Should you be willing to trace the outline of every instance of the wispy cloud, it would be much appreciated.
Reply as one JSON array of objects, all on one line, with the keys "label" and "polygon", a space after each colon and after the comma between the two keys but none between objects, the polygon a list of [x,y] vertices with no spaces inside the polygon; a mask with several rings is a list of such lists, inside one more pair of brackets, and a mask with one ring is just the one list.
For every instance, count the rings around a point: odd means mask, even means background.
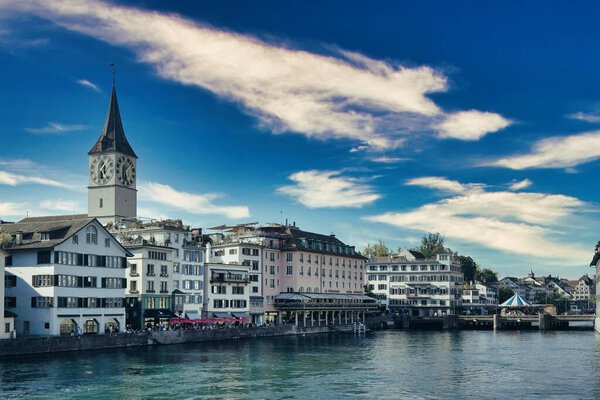
[{"label": "wispy cloud", "polygon": [[503,129],[513,123],[509,120],[496,113],[484,112],[472,110],[454,113],[448,115],[446,119],[437,126],[439,132],[438,136],[442,138],[451,138],[468,141],[475,141],[489,133]]},{"label": "wispy cloud", "polygon": [[197,194],[179,191],[168,185],[154,182],[141,182],[138,188],[141,201],[142,200],[158,203],[180,209],[192,214],[209,214],[220,215],[232,219],[249,217],[251,215],[247,206],[228,206],[215,204],[215,200],[224,197],[220,194],[216,193]]},{"label": "wispy cloud", "polygon": [[520,170],[532,168],[570,168],[599,159],[600,157],[600,131],[592,131],[579,134],[567,136],[559,136],[542,139],[533,144],[533,148],[530,152],[525,154],[505,157],[489,161],[482,163],[483,166],[497,166]]},{"label": "wispy cloud", "polygon": [[568,115],[567,114],[567,118],[586,122],[591,123],[600,123],[600,110],[597,110],[591,113],[579,112],[578,112]]},{"label": "wispy cloud", "polygon": [[517,191],[525,189],[531,186],[532,185],[532,181],[528,179],[523,180],[512,183],[509,187],[511,191]]},{"label": "wispy cloud", "polygon": [[56,199],[58,200],[45,200],[40,203],[40,207],[45,210],[66,212],[73,213],[88,212],[79,202],[70,200]]},{"label": "wispy cloud", "polygon": [[[506,120],[497,114],[468,111],[448,116],[427,95],[448,90],[447,77],[441,72],[428,66],[409,67],[373,59],[360,54],[341,50],[331,51],[329,55],[323,55],[200,24],[176,15],[114,5],[105,2],[32,0],[24,0],[6,5],[9,10],[31,13],[50,20],[61,26],[134,51],[140,60],[155,67],[158,74],[164,78],[206,89],[219,96],[237,102],[257,118],[260,125],[276,133],[295,132],[317,139],[348,139],[366,144],[373,149],[382,150],[400,146],[406,139],[400,136],[416,132],[422,137],[424,127],[432,134],[440,121],[447,118],[451,121],[441,124],[445,137],[473,140],[507,125]],[[463,126],[466,119],[479,121],[476,128]],[[459,133],[453,128],[466,128]]]},{"label": "wispy cloud", "polygon": [[75,81],[82,86],[93,90],[99,93],[103,91],[95,84],[88,80],[84,79],[80,79]]},{"label": "wispy cloud", "polygon": [[397,157],[385,156],[381,156],[377,157],[374,157],[370,159],[373,162],[378,163],[389,164],[393,164],[401,162],[410,160],[410,158]]},{"label": "wispy cloud", "polygon": [[[529,256],[567,260],[572,264],[583,262],[589,258],[589,250],[566,240],[563,230],[566,220],[583,210],[586,204],[577,198],[561,195],[485,190],[486,186],[481,184],[464,184],[439,178],[438,185],[427,184],[422,180],[423,186],[446,190],[450,197],[406,212],[391,212],[365,217],[369,221],[383,223],[401,228],[418,230],[424,232],[439,232],[450,239],[473,243],[495,250]],[[418,180],[411,180],[410,184]]]},{"label": "wispy cloud", "polygon": [[22,175],[0,170],[0,185],[5,185],[14,186],[26,184],[37,184],[42,185],[62,188],[69,189],[74,189],[74,185],[55,180],[42,177],[34,176]]},{"label": "wispy cloud", "polygon": [[288,196],[309,208],[335,208],[346,207],[359,208],[365,205],[372,203],[381,197],[379,194],[375,193],[373,188],[360,179],[346,176],[341,176],[342,171],[325,171],[310,170],[297,172],[287,177],[294,182],[294,185],[283,186],[278,188],[277,192]]},{"label": "wispy cloud", "polygon": [[465,184],[442,177],[430,177],[424,177],[411,179],[406,182],[406,185],[411,186],[418,186],[439,191],[443,193],[456,194],[461,194],[482,192],[486,186],[482,184]]},{"label": "wispy cloud", "polygon": [[73,124],[71,125],[54,122],[49,122],[46,126],[37,128],[25,128],[25,130],[33,134],[37,134],[44,135],[46,134],[51,135],[59,135],[71,132],[80,131],[88,128],[86,125],[78,124]]}]

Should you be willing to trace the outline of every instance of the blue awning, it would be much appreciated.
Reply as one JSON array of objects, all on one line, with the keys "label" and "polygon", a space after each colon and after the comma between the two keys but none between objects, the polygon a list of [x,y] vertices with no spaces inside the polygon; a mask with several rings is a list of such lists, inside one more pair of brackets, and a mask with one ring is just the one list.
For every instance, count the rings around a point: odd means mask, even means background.
[{"label": "blue awning", "polygon": [[189,312],[185,312],[186,315],[188,319],[199,319],[201,318],[199,313],[197,312],[187,311]]},{"label": "blue awning", "polygon": [[214,318],[231,318],[231,314],[227,312],[214,312],[212,313]]},{"label": "blue awning", "polygon": [[238,318],[248,318],[249,316],[248,312],[232,312],[233,317]]}]

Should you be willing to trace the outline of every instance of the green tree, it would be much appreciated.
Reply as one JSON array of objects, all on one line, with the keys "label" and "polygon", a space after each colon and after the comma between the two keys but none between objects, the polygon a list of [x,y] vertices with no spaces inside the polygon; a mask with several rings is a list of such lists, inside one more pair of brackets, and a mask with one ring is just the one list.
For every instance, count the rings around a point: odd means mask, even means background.
[{"label": "green tree", "polygon": [[439,233],[429,233],[423,237],[421,242],[421,246],[417,250],[421,252],[426,258],[434,258],[438,254],[444,250],[444,237]]},{"label": "green tree", "polygon": [[500,286],[498,290],[498,300],[499,304],[500,304],[507,300],[514,295],[514,292],[507,286]]},{"label": "green tree", "polygon": [[12,241],[12,236],[8,233],[5,232],[0,229],[0,248],[4,246],[3,245],[11,241]]},{"label": "green tree", "polygon": [[488,268],[479,269],[479,267],[476,272],[476,280],[485,283],[490,283],[497,282],[498,280],[498,273]]},{"label": "green tree", "polygon": [[457,258],[461,265],[462,271],[464,275],[464,281],[467,282],[475,281],[478,267],[474,260],[469,256],[458,256]]},{"label": "green tree", "polygon": [[544,292],[546,293],[537,292],[534,298],[534,303],[539,304],[550,304],[555,306],[557,314],[561,314],[568,311],[568,307],[569,301],[567,298],[561,296],[555,292]]},{"label": "green tree", "polygon": [[390,256],[392,253],[391,249],[387,247],[383,241],[378,241],[380,242],[372,246],[369,243],[367,246],[364,250],[363,253],[366,257],[375,256],[383,257],[384,256]]}]

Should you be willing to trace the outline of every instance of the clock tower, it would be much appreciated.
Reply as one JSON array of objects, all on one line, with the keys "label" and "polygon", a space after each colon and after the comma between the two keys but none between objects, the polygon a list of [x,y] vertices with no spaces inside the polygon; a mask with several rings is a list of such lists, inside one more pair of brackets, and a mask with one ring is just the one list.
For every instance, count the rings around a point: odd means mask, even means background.
[{"label": "clock tower", "polygon": [[125,135],[120,114],[115,87],[113,85],[109,107],[104,128],[98,140],[89,153],[88,216],[97,218],[103,224],[119,222],[124,219],[136,218],[137,212],[136,167],[137,156],[130,145]]}]

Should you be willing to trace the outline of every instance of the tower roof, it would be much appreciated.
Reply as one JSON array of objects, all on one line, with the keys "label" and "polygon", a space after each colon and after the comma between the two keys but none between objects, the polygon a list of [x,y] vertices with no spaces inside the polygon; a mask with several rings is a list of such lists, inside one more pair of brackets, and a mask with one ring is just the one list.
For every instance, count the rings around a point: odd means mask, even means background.
[{"label": "tower roof", "polygon": [[105,123],[104,128],[98,140],[89,152],[88,155],[112,151],[118,152],[137,158],[137,156],[127,140],[123,127],[119,109],[115,86],[113,85],[109,107]]}]

